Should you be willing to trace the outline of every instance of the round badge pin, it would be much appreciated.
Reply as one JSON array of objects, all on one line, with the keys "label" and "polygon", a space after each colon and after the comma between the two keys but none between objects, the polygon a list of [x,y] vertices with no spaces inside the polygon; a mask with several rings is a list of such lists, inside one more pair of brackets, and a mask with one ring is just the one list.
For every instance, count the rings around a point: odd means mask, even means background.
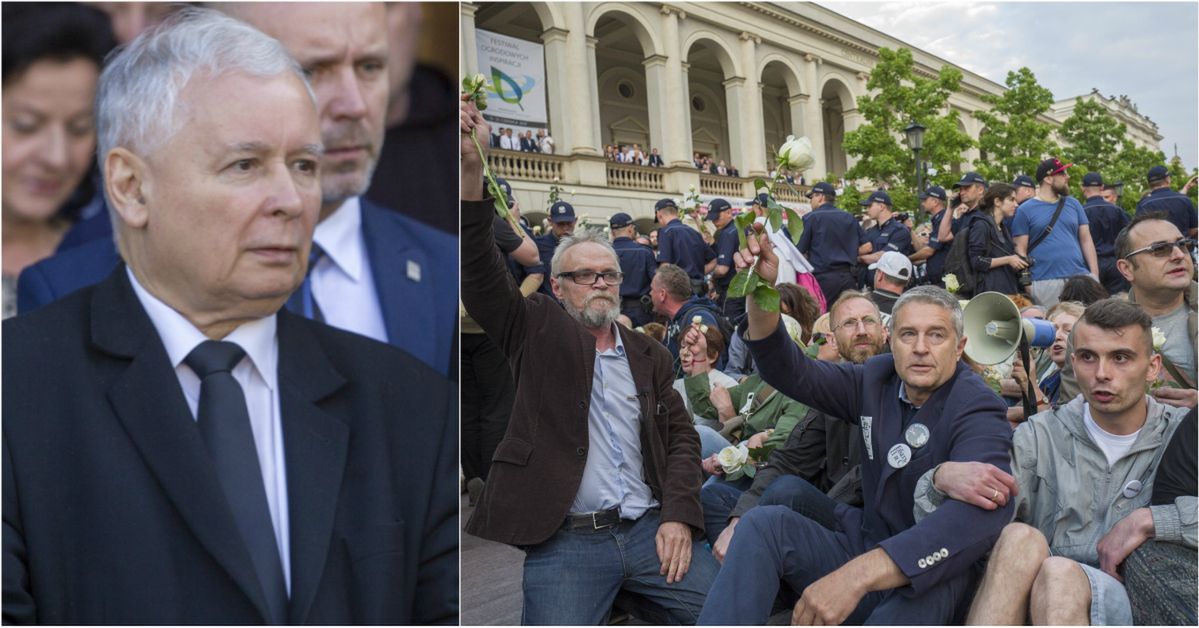
[{"label": "round badge pin", "polygon": [[1132,480],[1125,485],[1123,489],[1123,495],[1127,498],[1132,498],[1139,494],[1143,487],[1142,483],[1138,480]]},{"label": "round badge pin", "polygon": [[888,462],[892,467],[897,469],[905,467],[911,461],[911,450],[908,445],[901,443],[895,445],[889,450],[888,457]]},{"label": "round badge pin", "polygon": [[905,439],[912,448],[919,448],[925,445],[929,441],[930,432],[926,425],[919,423],[914,423],[909,426],[905,432]]}]

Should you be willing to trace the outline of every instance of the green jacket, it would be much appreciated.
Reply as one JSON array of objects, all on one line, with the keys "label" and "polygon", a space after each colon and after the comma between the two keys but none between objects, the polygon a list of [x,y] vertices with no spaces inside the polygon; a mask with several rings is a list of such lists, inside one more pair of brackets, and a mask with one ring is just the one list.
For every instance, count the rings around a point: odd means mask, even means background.
[{"label": "green jacket", "polygon": [[[793,429],[808,412],[806,406],[775,391],[767,400],[755,409],[745,421],[741,440],[745,440],[757,433],[771,428],[775,430],[764,445],[778,447],[783,444]],[[693,414],[709,420],[719,420],[718,412],[709,399],[709,382],[707,374],[685,377],[684,384]],[[734,409],[738,411],[744,406],[749,393],[757,395],[766,386],[759,375],[754,374],[739,385],[728,388]]]}]

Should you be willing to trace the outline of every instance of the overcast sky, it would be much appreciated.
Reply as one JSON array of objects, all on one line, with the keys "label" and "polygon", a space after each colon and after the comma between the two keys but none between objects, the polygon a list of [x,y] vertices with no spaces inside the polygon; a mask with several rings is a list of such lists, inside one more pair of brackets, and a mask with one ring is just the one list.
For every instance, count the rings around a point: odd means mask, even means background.
[{"label": "overcast sky", "polygon": [[1185,2],[963,2],[959,1],[881,2],[824,1],[819,4],[1003,85],[1008,71],[1028,65],[1042,85],[1051,90],[1056,100],[1086,94],[1096,87],[1106,96],[1127,94],[1141,112],[1156,123],[1163,138],[1160,147],[1168,159],[1174,154],[1174,144],[1188,171],[1199,162],[1199,2]]}]

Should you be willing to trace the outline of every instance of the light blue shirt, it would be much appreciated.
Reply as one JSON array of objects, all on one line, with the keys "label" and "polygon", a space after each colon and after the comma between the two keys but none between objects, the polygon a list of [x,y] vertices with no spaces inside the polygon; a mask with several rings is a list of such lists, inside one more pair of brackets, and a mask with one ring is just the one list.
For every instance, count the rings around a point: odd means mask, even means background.
[{"label": "light blue shirt", "polygon": [[617,331],[615,348],[596,353],[588,419],[589,448],[582,482],[571,507],[571,513],[587,513],[607,510],[619,505],[622,519],[638,519],[649,509],[657,505],[650,488],[643,479],[643,460],[640,437],[641,410],[635,385],[623,343]]}]

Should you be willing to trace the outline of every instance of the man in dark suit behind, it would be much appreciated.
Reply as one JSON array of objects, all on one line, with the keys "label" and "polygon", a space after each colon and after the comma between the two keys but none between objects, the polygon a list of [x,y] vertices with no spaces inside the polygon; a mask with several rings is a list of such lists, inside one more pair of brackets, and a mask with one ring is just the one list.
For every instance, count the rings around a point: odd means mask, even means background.
[{"label": "man in dark suit behind", "polygon": [[[457,376],[457,305],[453,288],[458,282],[457,238],[364,198],[383,145],[388,94],[386,13],[382,3],[347,5],[316,3],[277,4],[221,3],[216,7],[278,39],[307,72],[318,103],[325,153],[321,158],[322,206],[314,238],[319,252],[303,288],[309,288],[311,306],[306,313],[298,293],[288,305],[294,311],[313,316],[333,326],[383,341],[406,351],[445,375]],[[31,268],[20,280],[18,302],[23,313],[106,276],[116,255],[100,246],[66,253]],[[451,169],[454,164],[432,164]]]},{"label": "man in dark suit behind", "polygon": [[5,623],[457,623],[456,392],[446,379],[402,351],[279,310],[303,278],[321,198],[319,160],[323,149],[316,103],[300,69],[278,42],[235,20],[201,9],[186,9],[138,39],[108,65],[99,83],[97,127],[108,201],[115,218],[122,263],[105,279],[34,313],[5,321],[3,331],[3,616]]},{"label": "man in dark suit behind", "polygon": [[472,103],[461,104],[463,299],[467,311],[513,361],[518,375],[516,397],[505,438],[497,445],[485,490],[466,531],[480,537],[524,548],[524,624],[603,624],[617,592],[623,589],[644,597],[650,623],[694,623],[717,569],[714,558],[694,539],[704,526],[698,496],[701,478],[698,435],[673,385],[671,357],[659,343],[614,323],[620,308],[618,287],[622,279],[617,255],[604,237],[586,233],[562,239],[551,262],[553,288],[562,305],[541,294],[521,296],[493,242],[491,201],[483,197],[482,162],[467,134],[472,128],[487,133],[487,124]]}]

